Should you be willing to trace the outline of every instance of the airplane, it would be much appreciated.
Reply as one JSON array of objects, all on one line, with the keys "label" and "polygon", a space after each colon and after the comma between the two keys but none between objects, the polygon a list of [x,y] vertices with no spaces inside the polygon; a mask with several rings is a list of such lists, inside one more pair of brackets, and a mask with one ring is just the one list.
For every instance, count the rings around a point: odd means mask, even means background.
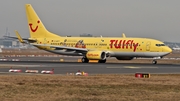
[{"label": "airplane", "polygon": [[[105,63],[108,58],[110,57],[114,57],[119,60],[131,60],[138,57],[148,57],[146,58],[162,57],[167,55],[172,52],[172,50],[162,42],[158,40],[154,39],[146,38],[130,37],[126,37],[124,33],[123,32],[122,37],[69,37],[63,37],[48,31],[45,27],[42,22],[33,8],[31,4],[25,4],[26,13],[28,24],[30,34],[30,38],[23,38],[19,35],[18,31],[15,31],[17,37],[16,38],[22,43],[26,43],[27,40],[29,44],[30,44],[40,49],[57,54],[73,56],[82,56],[82,60],[81,58],[82,63],[88,63],[90,59],[91,60],[98,60],[98,63]],[[153,58],[152,62],[153,64],[157,64],[157,60]]]}]

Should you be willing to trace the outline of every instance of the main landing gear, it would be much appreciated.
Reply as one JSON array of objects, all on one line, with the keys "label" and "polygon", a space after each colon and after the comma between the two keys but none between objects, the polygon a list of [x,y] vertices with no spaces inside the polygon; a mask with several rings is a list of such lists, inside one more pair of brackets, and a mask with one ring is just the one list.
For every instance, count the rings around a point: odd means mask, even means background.
[{"label": "main landing gear", "polygon": [[106,62],[106,58],[105,60],[99,60],[98,63],[105,63]]},{"label": "main landing gear", "polygon": [[90,61],[85,57],[84,57],[81,59],[82,63],[88,63]]},{"label": "main landing gear", "polygon": [[152,64],[157,64],[157,62],[158,61],[154,60],[153,59]]}]

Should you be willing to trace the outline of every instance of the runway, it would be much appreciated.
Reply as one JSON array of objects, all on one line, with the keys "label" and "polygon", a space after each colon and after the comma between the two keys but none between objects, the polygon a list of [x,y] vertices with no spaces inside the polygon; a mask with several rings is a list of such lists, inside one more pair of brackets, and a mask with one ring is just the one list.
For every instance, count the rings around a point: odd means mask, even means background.
[{"label": "runway", "polygon": [[69,62],[43,61],[1,61],[0,64],[0,72],[5,73],[3,72],[8,72],[11,66],[14,69],[21,69],[23,73],[26,69],[28,66],[28,69],[32,70],[36,70],[40,71],[45,70],[49,70],[54,69],[54,74],[60,74],[75,73],[79,70],[84,71],[91,75],[96,74],[133,74],[137,72],[144,72],[152,74],[157,74],[164,73],[162,74],[169,73],[180,73],[180,64],[157,64],[155,65],[151,64],[147,64],[129,63],[107,63],[103,64],[95,63],[83,63],[73,62]]}]

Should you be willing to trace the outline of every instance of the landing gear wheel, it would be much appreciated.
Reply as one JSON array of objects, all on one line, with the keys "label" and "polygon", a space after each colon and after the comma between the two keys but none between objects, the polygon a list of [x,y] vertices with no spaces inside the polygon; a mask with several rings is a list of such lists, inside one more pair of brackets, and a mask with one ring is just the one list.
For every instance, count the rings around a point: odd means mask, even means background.
[{"label": "landing gear wheel", "polygon": [[98,63],[106,63],[106,59],[104,60],[99,60]]},{"label": "landing gear wheel", "polygon": [[86,58],[84,57],[81,59],[82,63],[88,63],[90,61]]},{"label": "landing gear wheel", "polygon": [[157,62],[158,61],[154,60],[153,59],[152,64],[157,64]]}]

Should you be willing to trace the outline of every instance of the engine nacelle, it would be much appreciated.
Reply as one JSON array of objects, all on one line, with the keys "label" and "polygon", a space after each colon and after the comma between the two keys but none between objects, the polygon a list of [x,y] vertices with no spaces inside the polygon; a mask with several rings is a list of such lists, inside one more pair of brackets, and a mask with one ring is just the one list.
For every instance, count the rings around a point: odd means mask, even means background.
[{"label": "engine nacelle", "polygon": [[88,51],[86,55],[86,57],[90,60],[102,60],[106,59],[106,53],[102,51]]},{"label": "engine nacelle", "polygon": [[131,60],[135,57],[116,57],[116,59],[121,60]]}]

